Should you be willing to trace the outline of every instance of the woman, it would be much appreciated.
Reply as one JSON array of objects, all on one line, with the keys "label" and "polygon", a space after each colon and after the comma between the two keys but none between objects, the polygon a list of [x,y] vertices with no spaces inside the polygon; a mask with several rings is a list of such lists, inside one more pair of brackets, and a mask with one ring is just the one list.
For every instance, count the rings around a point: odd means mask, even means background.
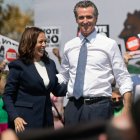
[{"label": "woman", "polygon": [[53,121],[52,106],[50,98],[50,91],[56,96],[65,96],[66,89],[66,85],[63,84],[59,84],[56,75],[57,72],[55,64],[48,56],[45,50],[47,40],[45,34],[43,30],[36,27],[29,27],[25,29],[22,35],[21,40],[19,44],[19,58],[9,64],[9,72],[3,98],[5,105],[5,109],[7,110],[9,117],[9,127],[15,129],[17,133],[29,128],[34,128],[53,127]]}]

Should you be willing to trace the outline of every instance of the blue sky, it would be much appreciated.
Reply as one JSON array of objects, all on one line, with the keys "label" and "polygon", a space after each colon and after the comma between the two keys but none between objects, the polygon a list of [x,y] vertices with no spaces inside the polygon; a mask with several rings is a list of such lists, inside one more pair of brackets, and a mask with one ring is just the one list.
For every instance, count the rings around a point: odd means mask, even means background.
[{"label": "blue sky", "polygon": [[4,5],[7,4],[9,4],[18,5],[22,11],[25,11],[29,9],[33,9],[33,0],[4,0]]}]

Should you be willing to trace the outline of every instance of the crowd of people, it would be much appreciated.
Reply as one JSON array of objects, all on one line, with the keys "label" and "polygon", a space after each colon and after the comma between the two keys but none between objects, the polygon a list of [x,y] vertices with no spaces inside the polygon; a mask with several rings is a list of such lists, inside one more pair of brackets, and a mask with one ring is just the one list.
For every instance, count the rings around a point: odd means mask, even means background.
[{"label": "crowd of people", "polygon": [[[1,136],[1,140],[20,140],[24,139],[29,140],[58,139],[84,139],[88,140],[92,139],[105,140],[113,140],[117,139],[124,140],[136,140],[140,138],[139,134],[140,120],[139,122],[140,111],[139,113],[140,100],[138,99],[134,103],[134,86],[140,83],[139,79],[136,81],[130,74],[127,68],[128,61],[133,57],[128,52],[122,56],[116,41],[97,32],[95,27],[98,19],[99,12],[95,4],[89,0],[84,0],[76,3],[73,11],[79,30],[78,36],[65,43],[64,52],[61,58],[58,49],[54,49],[53,52],[57,57],[60,63],[61,67],[60,71],[57,70],[55,63],[48,55],[46,48],[47,39],[43,30],[37,27],[26,27],[21,37],[18,50],[18,58],[8,64],[9,69],[6,73],[6,77],[3,84],[0,83],[1,96],[3,103],[0,107],[1,110],[5,111],[7,121],[6,126],[2,131]],[[68,101],[64,109],[63,104],[63,97],[67,97]],[[5,64],[3,60],[0,66],[1,72],[4,71]],[[57,130],[54,131],[55,128],[62,128]]]}]

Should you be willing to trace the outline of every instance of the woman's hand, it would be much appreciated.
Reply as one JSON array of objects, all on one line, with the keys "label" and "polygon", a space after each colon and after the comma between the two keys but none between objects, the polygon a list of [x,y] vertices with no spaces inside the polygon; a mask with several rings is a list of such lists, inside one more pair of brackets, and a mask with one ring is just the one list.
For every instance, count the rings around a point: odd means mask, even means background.
[{"label": "woman's hand", "polygon": [[15,131],[18,132],[23,132],[25,129],[24,125],[28,124],[27,123],[23,118],[17,117],[14,121],[15,127]]}]

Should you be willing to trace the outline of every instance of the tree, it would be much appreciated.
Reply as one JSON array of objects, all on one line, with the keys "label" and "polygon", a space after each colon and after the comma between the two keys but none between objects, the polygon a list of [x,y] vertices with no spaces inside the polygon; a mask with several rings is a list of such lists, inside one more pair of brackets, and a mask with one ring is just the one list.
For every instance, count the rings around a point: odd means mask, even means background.
[{"label": "tree", "polygon": [[2,12],[3,14],[2,10],[2,6],[3,0],[0,0],[0,30],[1,30],[3,23],[2,19],[3,17]]},{"label": "tree", "polygon": [[17,41],[19,41],[22,33],[24,30],[26,26],[32,26],[33,24],[33,12],[34,11],[30,10],[26,12],[25,13],[21,12],[19,7],[15,5],[7,5],[6,8],[3,8],[2,5],[3,0],[0,0],[0,34],[8,37]]}]

